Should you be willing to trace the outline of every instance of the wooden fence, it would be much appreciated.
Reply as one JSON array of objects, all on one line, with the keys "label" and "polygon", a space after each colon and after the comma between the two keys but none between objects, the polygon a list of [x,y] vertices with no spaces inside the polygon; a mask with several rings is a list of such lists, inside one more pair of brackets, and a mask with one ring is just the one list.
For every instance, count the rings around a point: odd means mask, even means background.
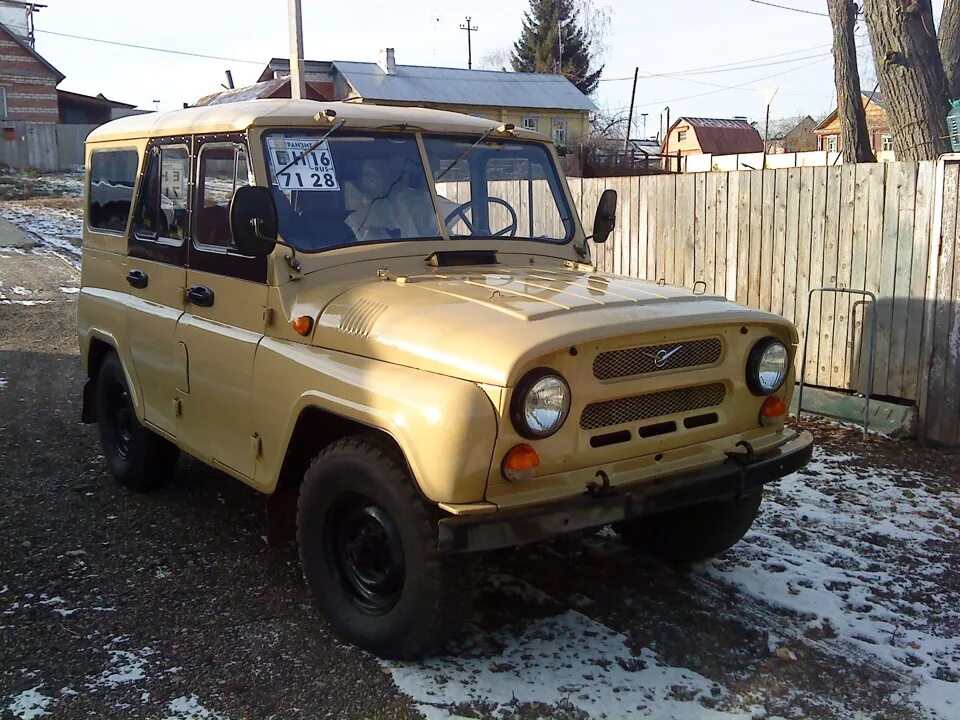
[{"label": "wooden fence", "polygon": [[737,302],[783,315],[798,325],[802,344],[810,289],[827,286],[870,290],[878,296],[875,308],[850,295],[816,294],[810,307],[810,338],[804,375],[809,384],[865,392],[868,329],[872,311],[878,314],[873,393],[918,404],[920,411],[920,432],[929,439],[951,445],[960,445],[960,224],[958,219],[958,156],[949,156],[941,162],[867,164],[630,178],[570,179],[571,188],[585,224],[590,226],[601,191],[611,187],[619,192],[618,228],[607,244],[592,247],[594,261],[601,270],[689,287],[702,280],[707,289]]},{"label": "wooden fence", "polygon": [[84,142],[87,135],[97,126],[92,124],[76,125],[15,121],[2,121],[3,134],[0,138],[0,164],[21,169],[30,169],[45,172],[71,168],[82,167],[84,162]]}]

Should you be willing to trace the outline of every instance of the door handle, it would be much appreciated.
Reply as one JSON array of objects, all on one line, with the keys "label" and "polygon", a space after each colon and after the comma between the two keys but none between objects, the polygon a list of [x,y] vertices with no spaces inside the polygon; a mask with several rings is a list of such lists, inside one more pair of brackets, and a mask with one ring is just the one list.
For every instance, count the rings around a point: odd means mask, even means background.
[{"label": "door handle", "polygon": [[135,288],[142,289],[147,287],[148,283],[148,276],[144,271],[133,269],[127,273],[126,278],[128,284]]},{"label": "door handle", "polygon": [[215,296],[213,290],[205,286],[199,285],[195,285],[187,289],[186,296],[187,301],[194,305],[202,307],[209,307],[213,305]]}]

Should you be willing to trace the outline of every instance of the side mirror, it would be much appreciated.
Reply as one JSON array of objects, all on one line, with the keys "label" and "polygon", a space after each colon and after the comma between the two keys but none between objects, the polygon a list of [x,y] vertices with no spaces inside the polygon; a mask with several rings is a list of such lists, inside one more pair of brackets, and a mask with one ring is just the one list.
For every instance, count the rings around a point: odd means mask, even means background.
[{"label": "side mirror", "polygon": [[605,243],[616,224],[617,196],[617,191],[610,189],[605,189],[601,195],[598,205],[593,227],[592,239],[596,243],[600,244]]},{"label": "side mirror", "polygon": [[272,194],[268,188],[256,186],[243,186],[236,190],[230,204],[229,213],[233,243],[238,252],[244,255],[256,257],[264,257],[270,254],[277,244],[278,232],[278,218],[276,206]]}]

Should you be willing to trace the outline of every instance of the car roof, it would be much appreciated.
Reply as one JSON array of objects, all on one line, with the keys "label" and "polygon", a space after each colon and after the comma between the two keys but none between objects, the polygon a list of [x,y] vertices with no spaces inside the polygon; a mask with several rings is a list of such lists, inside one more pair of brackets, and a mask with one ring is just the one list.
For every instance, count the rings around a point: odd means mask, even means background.
[{"label": "car roof", "polygon": [[[487,119],[446,111],[422,108],[372,105],[352,102],[320,102],[308,100],[258,99],[247,101],[128,116],[101,125],[90,133],[86,142],[100,142],[155,137],[244,131],[255,126],[282,126],[331,127],[328,119],[314,120],[318,113],[333,109],[337,119],[346,120],[346,127],[370,128],[407,125],[418,127],[431,132],[482,133],[501,124]],[[525,137],[544,139],[540,135],[517,128],[517,134]]]}]

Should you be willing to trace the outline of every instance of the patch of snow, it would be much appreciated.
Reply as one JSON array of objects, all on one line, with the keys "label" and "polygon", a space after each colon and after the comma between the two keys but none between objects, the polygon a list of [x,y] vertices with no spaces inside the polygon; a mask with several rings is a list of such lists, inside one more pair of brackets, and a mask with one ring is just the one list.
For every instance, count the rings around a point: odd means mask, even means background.
[{"label": "patch of snow", "polygon": [[226,720],[225,716],[217,714],[202,706],[194,693],[189,696],[181,696],[169,702],[168,710],[171,714],[164,720]]},{"label": "patch of snow", "polygon": [[[7,381],[5,377],[4,376],[0,376],[0,390],[4,389],[7,385]],[[5,592],[7,587],[5,584],[3,592]]]},{"label": "patch of snow", "polygon": [[137,651],[115,650],[108,650],[111,668],[104,671],[88,683],[89,688],[103,688],[114,689],[120,686],[141,681],[146,677],[145,670],[148,664],[147,658],[153,655],[155,651],[148,647]]},{"label": "patch of snow", "polygon": [[725,688],[692,671],[662,664],[654,651],[645,648],[635,655],[628,646],[625,637],[577,611],[572,610],[528,623],[520,630],[503,630],[488,636],[474,635],[455,657],[435,658],[417,663],[384,663],[399,689],[411,697],[428,718],[454,718],[458,709],[466,706],[492,718],[520,704],[536,703],[539,711],[574,711],[598,718],[647,717],[681,720],[748,720],[757,708],[731,713],[719,708],[737,701]]},{"label": "patch of snow", "polygon": [[21,286],[15,286],[11,288],[11,292],[17,295],[24,296],[32,295],[33,293],[32,291],[25,288]]},{"label": "patch of snow", "polygon": [[14,201],[0,202],[0,216],[38,238],[41,247],[63,251],[72,258],[72,264],[79,260],[81,252],[79,245],[82,238],[82,217],[79,211],[23,203]]},{"label": "patch of snow", "polygon": [[960,684],[941,680],[960,676],[960,640],[951,629],[960,618],[960,595],[949,578],[957,570],[944,559],[944,549],[960,540],[955,512],[960,505],[960,493],[943,488],[927,491],[922,474],[865,466],[855,457],[817,451],[812,462],[803,470],[770,485],[759,518],[744,540],[721,558],[703,565],[701,571],[763,602],[782,606],[800,614],[809,629],[820,629],[864,662],[878,662],[903,675],[910,697],[933,717],[960,717]]},{"label": "patch of snow", "polygon": [[49,715],[47,708],[54,699],[42,694],[37,690],[43,685],[38,685],[33,688],[26,690],[13,697],[7,707],[8,711],[15,717],[21,720],[30,720],[44,716]]},{"label": "patch of snow", "polygon": [[81,291],[79,287],[70,287],[60,286],[59,289],[60,292],[66,294],[77,294]]}]

